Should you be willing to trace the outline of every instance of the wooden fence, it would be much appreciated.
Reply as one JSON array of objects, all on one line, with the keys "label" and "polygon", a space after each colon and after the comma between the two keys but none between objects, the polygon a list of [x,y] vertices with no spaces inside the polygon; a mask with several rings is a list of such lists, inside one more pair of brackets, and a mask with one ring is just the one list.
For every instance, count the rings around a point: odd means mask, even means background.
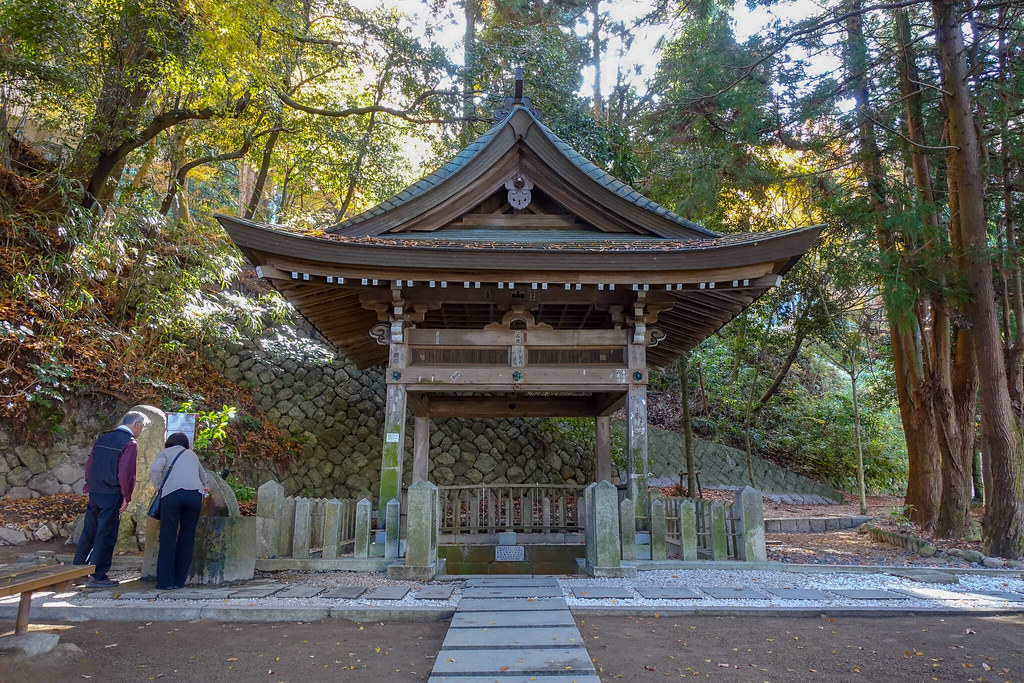
[{"label": "wooden fence", "polygon": [[491,534],[509,531],[530,534],[561,534],[582,532],[584,527],[582,498],[584,486],[521,484],[515,485],[438,486],[441,507],[440,533],[453,536]]}]

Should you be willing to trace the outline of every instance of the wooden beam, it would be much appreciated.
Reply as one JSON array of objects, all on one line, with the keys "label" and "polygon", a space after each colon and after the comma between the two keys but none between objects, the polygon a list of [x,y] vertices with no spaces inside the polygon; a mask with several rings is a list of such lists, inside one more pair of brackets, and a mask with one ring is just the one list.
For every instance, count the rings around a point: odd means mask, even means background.
[{"label": "wooden beam", "polygon": [[458,417],[475,418],[520,418],[543,417],[592,417],[596,415],[594,398],[590,396],[523,396],[495,397],[467,396],[446,396],[434,394],[431,398],[430,418]]}]

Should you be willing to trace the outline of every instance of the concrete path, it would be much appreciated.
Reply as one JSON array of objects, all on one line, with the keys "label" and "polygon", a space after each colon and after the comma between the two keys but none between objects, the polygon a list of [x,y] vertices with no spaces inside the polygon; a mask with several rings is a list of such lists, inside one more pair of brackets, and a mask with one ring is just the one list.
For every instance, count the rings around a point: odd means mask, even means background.
[{"label": "concrete path", "polygon": [[598,683],[599,679],[557,582],[553,577],[511,577],[473,578],[468,580],[429,680],[433,683],[442,681],[503,683],[524,680],[554,683]]}]

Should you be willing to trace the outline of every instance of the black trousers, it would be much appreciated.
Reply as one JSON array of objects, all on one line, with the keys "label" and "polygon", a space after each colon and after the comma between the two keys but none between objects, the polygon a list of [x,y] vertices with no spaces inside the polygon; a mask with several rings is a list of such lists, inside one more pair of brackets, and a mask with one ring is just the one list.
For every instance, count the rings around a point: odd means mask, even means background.
[{"label": "black trousers", "polygon": [[77,565],[94,564],[96,568],[93,575],[96,579],[106,579],[112,560],[112,555],[117,539],[120,515],[119,509],[122,503],[121,493],[109,494],[90,493],[86,511],[83,530],[78,542],[73,563]]},{"label": "black trousers", "polygon": [[177,586],[183,586],[187,580],[192,559],[196,531],[201,510],[202,494],[195,490],[184,490],[180,489],[163,495],[160,507],[160,541],[157,565],[157,588],[166,588]]}]

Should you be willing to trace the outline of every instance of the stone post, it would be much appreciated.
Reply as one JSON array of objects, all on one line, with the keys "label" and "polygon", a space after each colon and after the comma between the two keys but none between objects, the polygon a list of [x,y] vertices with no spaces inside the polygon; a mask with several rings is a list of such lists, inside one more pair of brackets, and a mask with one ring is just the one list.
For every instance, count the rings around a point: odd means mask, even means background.
[{"label": "stone post", "polygon": [[401,519],[399,511],[400,505],[396,497],[387,502],[386,509],[385,543],[384,558],[394,559],[398,558],[400,554],[400,535]]},{"label": "stone post", "polygon": [[728,544],[726,520],[726,511],[725,506],[720,502],[716,501],[711,503],[710,507],[711,513],[711,560],[723,561],[728,559]]},{"label": "stone post", "polygon": [[760,492],[748,486],[741,489],[737,492],[735,505],[739,516],[740,538],[736,548],[738,560],[752,562],[767,562],[765,532],[763,513],[763,500]]},{"label": "stone post", "polygon": [[595,418],[595,482],[610,481],[612,476],[610,438],[610,416],[600,415]]},{"label": "stone post", "polygon": [[355,525],[354,557],[361,558],[367,558],[370,556],[371,534],[371,527],[372,505],[369,499],[364,498],[356,504]]},{"label": "stone post", "polygon": [[636,537],[635,511],[632,501],[627,498],[622,501],[619,505],[619,512],[621,543],[621,559],[634,562],[637,558]]},{"label": "stone post", "polygon": [[337,498],[325,501],[325,507],[323,541],[322,558],[336,558],[338,554],[340,536],[342,504]]},{"label": "stone post", "polygon": [[[586,522],[584,527],[585,555],[585,561],[588,566],[595,565],[597,561],[596,552],[596,530],[595,526],[591,521],[593,518],[593,491],[597,484],[596,482],[584,488],[584,505]],[[542,504],[548,500],[545,498]],[[546,528],[547,523],[543,524]]]},{"label": "stone post", "polygon": [[257,493],[256,538],[256,551],[257,557],[264,558],[279,555],[279,538],[281,518],[284,501],[284,487],[274,480],[269,480],[259,487]]},{"label": "stone post", "polygon": [[634,501],[635,515],[638,520],[646,516],[649,508],[647,479],[648,463],[647,420],[647,394],[648,370],[646,364],[645,326],[637,323],[632,340],[628,347],[628,365],[629,381],[627,397],[627,453],[629,464],[627,475],[629,484],[628,497]]},{"label": "stone post", "polygon": [[326,510],[326,499],[322,498],[311,499],[310,547],[322,547],[324,544],[324,529]]},{"label": "stone post", "polygon": [[[404,336],[404,326],[401,320],[402,310],[401,304],[396,302],[390,330],[390,344],[389,363],[385,374],[387,382],[381,469],[380,491],[378,501],[378,524],[387,529],[387,505],[390,500],[400,500],[401,491],[407,396],[403,377],[406,367],[406,346]],[[401,290],[394,290],[394,297],[400,298]]]},{"label": "stone post", "polygon": [[288,496],[284,498],[282,509],[278,538],[279,542],[278,551],[278,557],[287,557],[291,556],[292,548],[292,541],[294,533],[296,498]]},{"label": "stone post", "polygon": [[680,558],[685,561],[694,561],[698,560],[697,549],[696,520],[696,505],[694,499],[686,498],[681,501],[679,506],[680,542]]},{"label": "stone post", "polygon": [[305,498],[297,498],[295,502],[294,529],[292,541],[292,557],[305,559],[309,557],[311,534],[312,508],[312,500]]},{"label": "stone post", "polygon": [[624,576],[635,575],[636,567],[623,567],[621,563],[621,540],[619,530],[619,509],[617,488],[608,481],[592,484],[586,488],[587,506],[587,548],[586,552],[587,572],[594,576]]},{"label": "stone post", "polygon": [[666,540],[667,531],[666,520],[665,503],[661,498],[657,498],[651,504],[651,526],[650,530],[651,548],[651,561],[663,561],[667,559]]},{"label": "stone post", "polygon": [[414,419],[414,439],[412,473],[412,483],[426,481],[428,476],[429,454],[430,445],[429,441],[430,431],[430,422],[429,417],[416,415]]},{"label": "stone post", "polygon": [[409,493],[407,524],[407,542],[406,565],[431,566],[437,562],[436,530],[437,522],[436,502],[438,494],[438,488],[430,482],[418,481],[410,486]]}]

